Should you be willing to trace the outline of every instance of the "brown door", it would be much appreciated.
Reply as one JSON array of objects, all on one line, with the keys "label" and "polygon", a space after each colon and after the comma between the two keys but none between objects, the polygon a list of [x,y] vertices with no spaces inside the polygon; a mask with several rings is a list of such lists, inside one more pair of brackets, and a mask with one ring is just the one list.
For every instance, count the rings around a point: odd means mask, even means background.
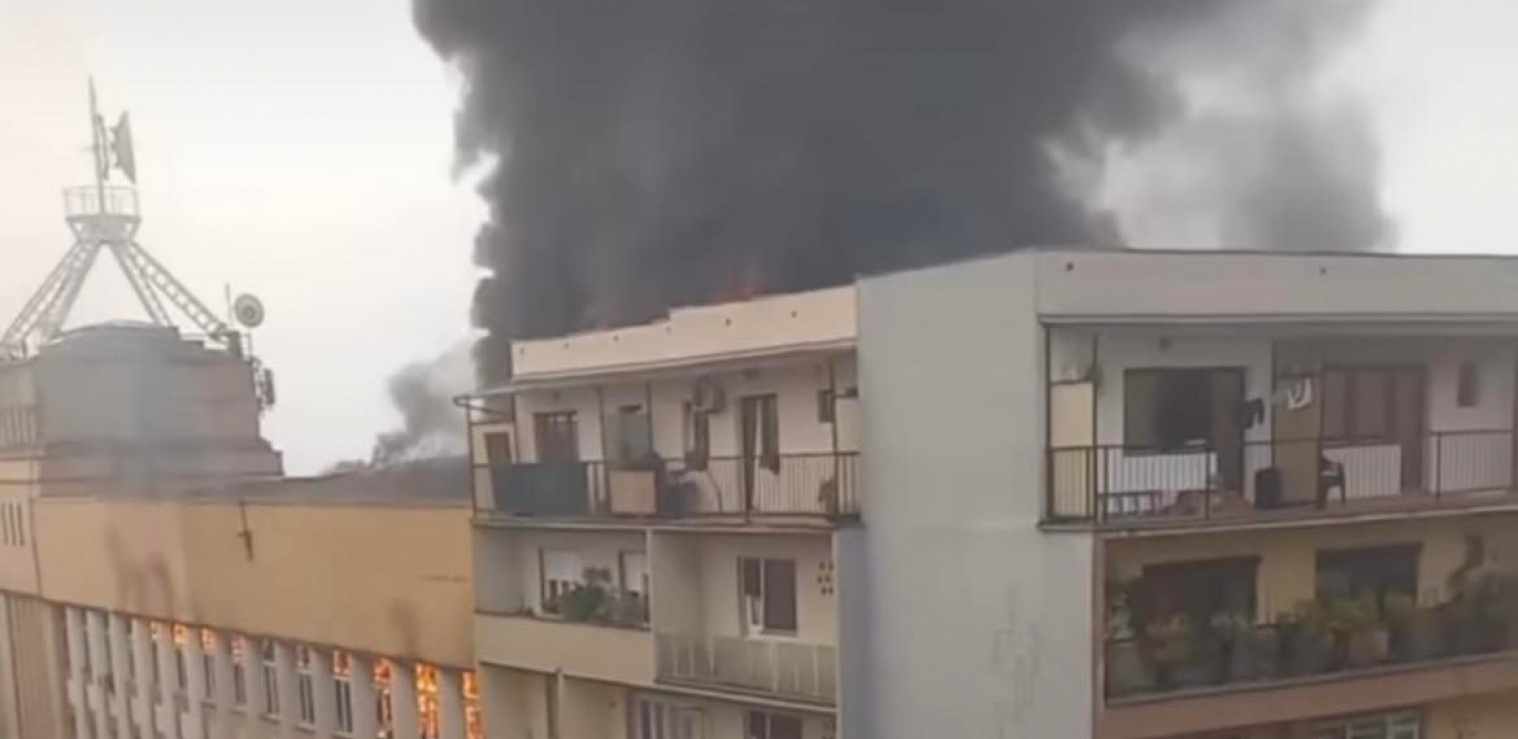
[{"label": "brown door", "polygon": [[1223,490],[1242,494],[1244,490],[1244,414],[1245,392],[1243,371],[1236,369],[1221,369],[1210,372],[1212,421],[1211,436],[1211,445],[1217,456],[1217,474]]},{"label": "brown door", "polygon": [[1400,446],[1401,472],[1401,488],[1405,491],[1424,490],[1424,433],[1425,423],[1424,414],[1425,374],[1423,368],[1400,368],[1393,371],[1392,391],[1393,433]]}]

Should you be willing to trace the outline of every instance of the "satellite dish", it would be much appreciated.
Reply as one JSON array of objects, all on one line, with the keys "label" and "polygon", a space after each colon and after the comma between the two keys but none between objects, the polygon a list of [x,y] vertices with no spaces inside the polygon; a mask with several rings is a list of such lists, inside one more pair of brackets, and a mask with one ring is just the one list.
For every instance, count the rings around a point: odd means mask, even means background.
[{"label": "satellite dish", "polygon": [[234,301],[233,308],[233,313],[238,323],[249,329],[255,328],[263,323],[265,316],[265,310],[261,301],[253,295],[243,294]]}]

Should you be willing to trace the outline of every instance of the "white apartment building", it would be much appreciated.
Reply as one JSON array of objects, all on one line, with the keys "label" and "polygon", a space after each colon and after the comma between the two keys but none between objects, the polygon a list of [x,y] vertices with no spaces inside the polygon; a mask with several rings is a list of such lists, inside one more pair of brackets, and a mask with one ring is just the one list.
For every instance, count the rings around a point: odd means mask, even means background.
[{"label": "white apartment building", "polygon": [[490,736],[744,739],[973,737],[1491,739],[1518,735],[1518,630],[1501,607],[1511,588],[1515,419],[1518,415],[1518,262],[1504,258],[1036,250],[863,279],[848,287],[677,311],[653,324],[517,343],[514,382],[475,399],[475,648]]}]

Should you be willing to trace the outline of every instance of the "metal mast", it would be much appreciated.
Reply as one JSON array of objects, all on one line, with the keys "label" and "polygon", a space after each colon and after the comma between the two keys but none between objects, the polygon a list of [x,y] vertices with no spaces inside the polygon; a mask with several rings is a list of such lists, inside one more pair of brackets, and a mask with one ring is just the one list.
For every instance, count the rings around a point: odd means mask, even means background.
[{"label": "metal mast", "polygon": [[[117,124],[108,130],[99,112],[93,80],[89,85],[90,121],[95,183],[91,186],[74,187],[64,190],[65,219],[76,240],[0,338],[0,360],[19,359],[58,336],[92,268],[102,251],[108,251],[118,264],[152,324],[174,326],[165,305],[173,306],[210,341],[240,355],[241,337],[199,300],[135,239],[141,221],[135,184],[136,175],[129,116],[123,112]],[[119,172],[130,184],[110,185],[112,172]]]}]

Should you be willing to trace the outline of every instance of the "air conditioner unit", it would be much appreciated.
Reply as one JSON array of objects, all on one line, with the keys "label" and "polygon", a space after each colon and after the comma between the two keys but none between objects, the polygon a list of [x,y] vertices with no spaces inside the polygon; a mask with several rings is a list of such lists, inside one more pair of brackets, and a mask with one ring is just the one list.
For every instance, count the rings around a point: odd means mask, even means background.
[{"label": "air conditioner unit", "polygon": [[704,379],[696,382],[691,402],[693,411],[711,414],[721,413],[725,409],[726,403],[726,396],[724,388],[718,383],[711,380]]}]

